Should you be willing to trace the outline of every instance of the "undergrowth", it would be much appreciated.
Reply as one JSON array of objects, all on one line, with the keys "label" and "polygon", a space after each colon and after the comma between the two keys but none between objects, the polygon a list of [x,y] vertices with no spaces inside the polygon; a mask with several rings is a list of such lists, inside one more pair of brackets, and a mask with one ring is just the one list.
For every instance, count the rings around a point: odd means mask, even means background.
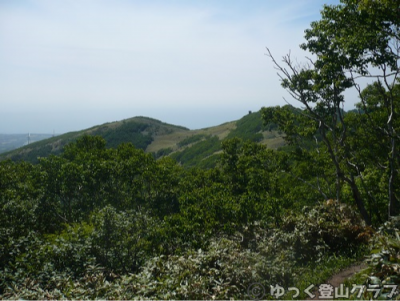
[{"label": "undergrowth", "polygon": [[[24,240],[22,248],[13,250],[15,261],[14,265],[9,265],[2,271],[3,279],[0,284],[0,298],[5,299],[176,299],[252,299],[256,297],[249,292],[249,288],[256,283],[266,289],[263,298],[276,299],[269,294],[271,286],[279,285],[285,288],[296,286],[302,291],[311,284],[319,284],[341,268],[359,259],[363,248],[355,248],[350,242],[351,238],[360,246],[366,245],[365,234],[369,231],[351,207],[335,203],[324,203],[312,209],[306,209],[300,214],[289,213],[278,227],[260,221],[244,225],[241,230],[231,234],[219,233],[210,238],[204,249],[183,248],[180,254],[159,254],[145,260],[138,272],[134,273],[117,272],[96,262],[100,253],[97,245],[96,234],[103,226],[95,224],[78,224],[69,232],[63,234],[62,241],[54,245],[55,235],[50,236],[44,241],[39,236],[31,236],[30,242]],[[343,243],[341,251],[335,248],[338,241],[326,238],[336,236],[348,241],[347,249]],[[125,255],[122,253],[131,249],[111,249],[114,259]],[[114,221],[120,228],[129,227],[129,218],[124,221]],[[73,265],[66,262],[70,251],[73,257],[69,259]],[[58,253],[67,256],[61,263]],[[289,299],[293,296],[291,292],[281,298]],[[305,298],[304,293],[295,299]],[[331,222],[337,219],[335,228]],[[3,240],[8,233],[4,233]]]},{"label": "undergrowth", "polygon": [[[350,287],[352,282],[365,286],[362,295],[357,292],[351,295],[351,299],[378,299],[400,299],[400,292],[399,288],[400,282],[400,216],[396,216],[380,227],[371,240],[369,254],[365,260],[367,267],[348,280],[347,283]],[[368,289],[372,286],[376,286],[377,290],[373,291]],[[394,287],[392,292],[393,285]]]}]

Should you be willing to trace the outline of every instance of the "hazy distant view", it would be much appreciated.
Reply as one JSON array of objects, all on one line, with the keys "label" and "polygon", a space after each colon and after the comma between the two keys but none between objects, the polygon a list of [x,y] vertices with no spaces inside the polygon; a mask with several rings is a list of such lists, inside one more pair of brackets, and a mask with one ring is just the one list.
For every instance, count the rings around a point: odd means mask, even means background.
[{"label": "hazy distant view", "polygon": [[[289,1],[157,1],[95,1],[2,0],[0,4],[0,98],[1,102],[0,133],[50,133],[54,130],[58,133],[80,130],[95,125],[124,119],[136,116],[147,116],[193,129],[202,128],[241,118],[249,110],[257,111],[263,106],[284,105],[283,96],[288,96],[282,89],[271,62],[265,55],[267,45],[276,53],[282,54],[290,51],[301,58],[308,54],[296,47],[303,41],[304,29],[314,20],[318,19],[322,4],[321,0]],[[338,4],[339,0],[329,0],[325,4]],[[345,104],[351,107],[351,101]]]},{"label": "hazy distant view", "polygon": [[52,137],[54,134],[33,134],[27,133],[29,134],[0,134],[0,153],[6,152],[29,144],[38,141],[48,138]]}]

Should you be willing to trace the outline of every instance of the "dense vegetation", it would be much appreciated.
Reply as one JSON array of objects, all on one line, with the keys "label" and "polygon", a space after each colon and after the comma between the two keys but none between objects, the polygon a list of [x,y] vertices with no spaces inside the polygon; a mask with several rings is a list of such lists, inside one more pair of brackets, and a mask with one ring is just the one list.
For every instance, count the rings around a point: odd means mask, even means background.
[{"label": "dense vegetation", "polygon": [[[4,161],[0,163],[1,173],[0,269],[1,275],[0,294],[2,298],[163,298],[247,298],[247,287],[254,282],[261,282],[267,287],[277,282],[287,285],[296,285],[295,274],[302,273],[318,260],[323,264],[334,254],[342,265],[355,258],[370,231],[352,208],[334,202],[322,203],[317,206],[306,199],[294,202],[289,187],[285,186],[285,177],[279,170],[281,155],[258,144],[237,139],[225,141],[218,167],[206,171],[199,169],[185,170],[168,157],[158,160],[129,144],[123,144],[116,148],[106,148],[106,141],[99,137],[85,136],[67,146],[61,155],[41,159],[38,165],[22,162]],[[302,208],[305,204],[310,206],[300,211],[290,208]],[[314,218],[321,220],[316,225]]]},{"label": "dense vegetation", "polygon": [[108,147],[117,147],[119,144],[129,142],[133,144],[137,148],[145,150],[148,145],[153,141],[152,130],[149,124],[132,121],[123,121],[121,125],[113,129],[106,126],[101,127],[92,133],[95,135],[99,135],[103,137],[106,141]]},{"label": "dense vegetation", "polygon": [[[242,118],[236,122],[236,128],[228,134],[227,139],[236,137],[245,140],[250,140],[256,142],[262,141],[263,136],[261,132],[264,128],[263,123],[261,119],[261,111],[254,113],[250,113]],[[268,125],[268,129],[270,130],[274,127],[272,125]]]},{"label": "dense vegetation", "polygon": [[176,144],[180,147],[186,147],[183,149],[171,154],[171,157],[176,160],[185,167],[190,167],[211,168],[216,166],[219,158],[218,154],[222,149],[222,143],[227,140],[234,138],[238,138],[247,141],[260,142],[263,138],[262,131],[265,131],[267,127],[270,131],[277,128],[277,124],[271,122],[264,126],[261,116],[261,111],[254,113],[250,113],[238,120],[235,124],[236,126],[222,141],[216,136],[201,134],[193,135],[186,138]]},{"label": "dense vegetation", "polygon": [[[237,137],[220,140],[215,136],[191,137],[184,141],[185,151],[171,153],[172,158],[162,154],[171,152],[168,148],[158,155],[148,154],[130,142],[108,147],[103,137],[85,135],[65,146],[62,153],[38,159],[39,163],[0,161],[0,298],[47,299],[235,299],[279,298],[269,293],[270,286],[299,287],[300,295],[287,291],[280,298],[307,298],[302,290],[310,285],[324,282],[331,273],[361,258],[372,245],[367,274],[358,275],[357,284],[375,285],[400,284],[400,237],[398,217],[400,180],[398,176],[399,164],[399,106],[400,98],[399,65],[399,1],[343,0],[340,6],[324,6],[321,21],[313,22],[306,32],[306,42],[302,47],[315,55],[315,60],[303,68],[286,56],[282,67],[269,53],[281,73],[282,84],[305,109],[298,109],[288,106],[263,109],[256,122],[248,115],[237,124]],[[277,126],[285,135],[288,148],[273,150],[257,142],[249,128],[258,129],[263,120],[266,127]],[[345,113],[342,106],[346,89],[359,91],[359,110]],[[141,143],[147,144],[147,129],[128,123],[121,133],[130,133],[132,125],[142,136]],[[196,161],[207,162],[196,155],[209,151],[207,168],[186,168]],[[357,81],[361,77],[372,78],[376,81],[361,89]],[[399,289],[392,294],[380,290],[381,298],[398,298]],[[380,75],[370,73],[370,66],[379,67]],[[367,291],[362,297],[369,299],[372,293]],[[253,290],[255,285],[266,290]],[[213,154],[220,148],[220,155]],[[187,164],[185,169],[179,162]]]},{"label": "dense vegetation", "polygon": [[187,167],[191,167],[196,165],[202,160],[206,157],[211,155],[215,152],[221,149],[221,144],[217,136],[208,136],[201,141],[183,150],[172,154],[171,157]]}]

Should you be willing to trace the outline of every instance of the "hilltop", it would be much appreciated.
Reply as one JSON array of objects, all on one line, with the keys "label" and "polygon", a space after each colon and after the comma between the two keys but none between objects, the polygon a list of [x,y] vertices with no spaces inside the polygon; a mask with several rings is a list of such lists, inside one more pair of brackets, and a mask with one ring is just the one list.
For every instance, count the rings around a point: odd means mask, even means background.
[{"label": "hilltop", "polygon": [[64,146],[84,135],[99,135],[107,141],[107,147],[114,148],[123,143],[132,143],[135,147],[154,154],[156,158],[169,155],[185,166],[194,166],[199,165],[204,167],[211,166],[215,163],[218,154],[221,150],[221,143],[224,139],[236,137],[246,140],[256,141],[275,149],[283,145],[282,135],[276,130],[274,125],[263,126],[261,118],[261,112],[254,112],[244,116],[239,120],[227,122],[219,125],[202,129],[190,130],[185,127],[166,123],[152,118],[140,116],[114,122],[110,122],[75,132],[71,132],[39,141],[2,154],[0,154],[0,160],[9,159],[16,161],[23,160],[33,163],[37,163],[39,157],[46,157],[52,154],[58,154],[62,152]]}]

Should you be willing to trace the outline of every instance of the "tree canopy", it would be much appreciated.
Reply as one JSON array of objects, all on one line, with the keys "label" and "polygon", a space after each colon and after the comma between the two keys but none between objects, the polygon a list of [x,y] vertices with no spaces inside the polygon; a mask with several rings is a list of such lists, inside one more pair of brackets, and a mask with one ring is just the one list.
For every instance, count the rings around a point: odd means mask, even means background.
[{"label": "tree canopy", "polygon": [[[399,1],[379,1],[343,0],[340,5],[323,7],[320,20],[311,23],[311,28],[305,31],[306,42],[299,46],[313,55],[302,65],[297,65],[289,55],[283,56],[283,64],[279,63],[268,50],[268,54],[279,71],[283,86],[295,100],[305,107],[304,111],[297,116],[284,114],[281,108],[264,110],[264,121],[270,121],[273,115],[287,135],[287,141],[294,143],[294,137],[299,135],[305,138],[313,137],[316,143],[316,156],[328,155],[335,171],[336,181],[336,199],[340,200],[346,185],[351,192],[353,200],[367,223],[371,225],[371,217],[367,210],[366,199],[376,203],[376,197],[365,184],[365,178],[372,168],[378,169],[387,182],[386,190],[388,201],[388,217],[398,213],[398,167],[399,119],[398,115],[399,97],[399,64],[400,52]],[[345,100],[345,90],[355,89],[359,96],[359,114],[345,114],[343,107]],[[363,88],[360,79],[364,78],[375,81]],[[295,124],[302,129],[297,130]]]}]

